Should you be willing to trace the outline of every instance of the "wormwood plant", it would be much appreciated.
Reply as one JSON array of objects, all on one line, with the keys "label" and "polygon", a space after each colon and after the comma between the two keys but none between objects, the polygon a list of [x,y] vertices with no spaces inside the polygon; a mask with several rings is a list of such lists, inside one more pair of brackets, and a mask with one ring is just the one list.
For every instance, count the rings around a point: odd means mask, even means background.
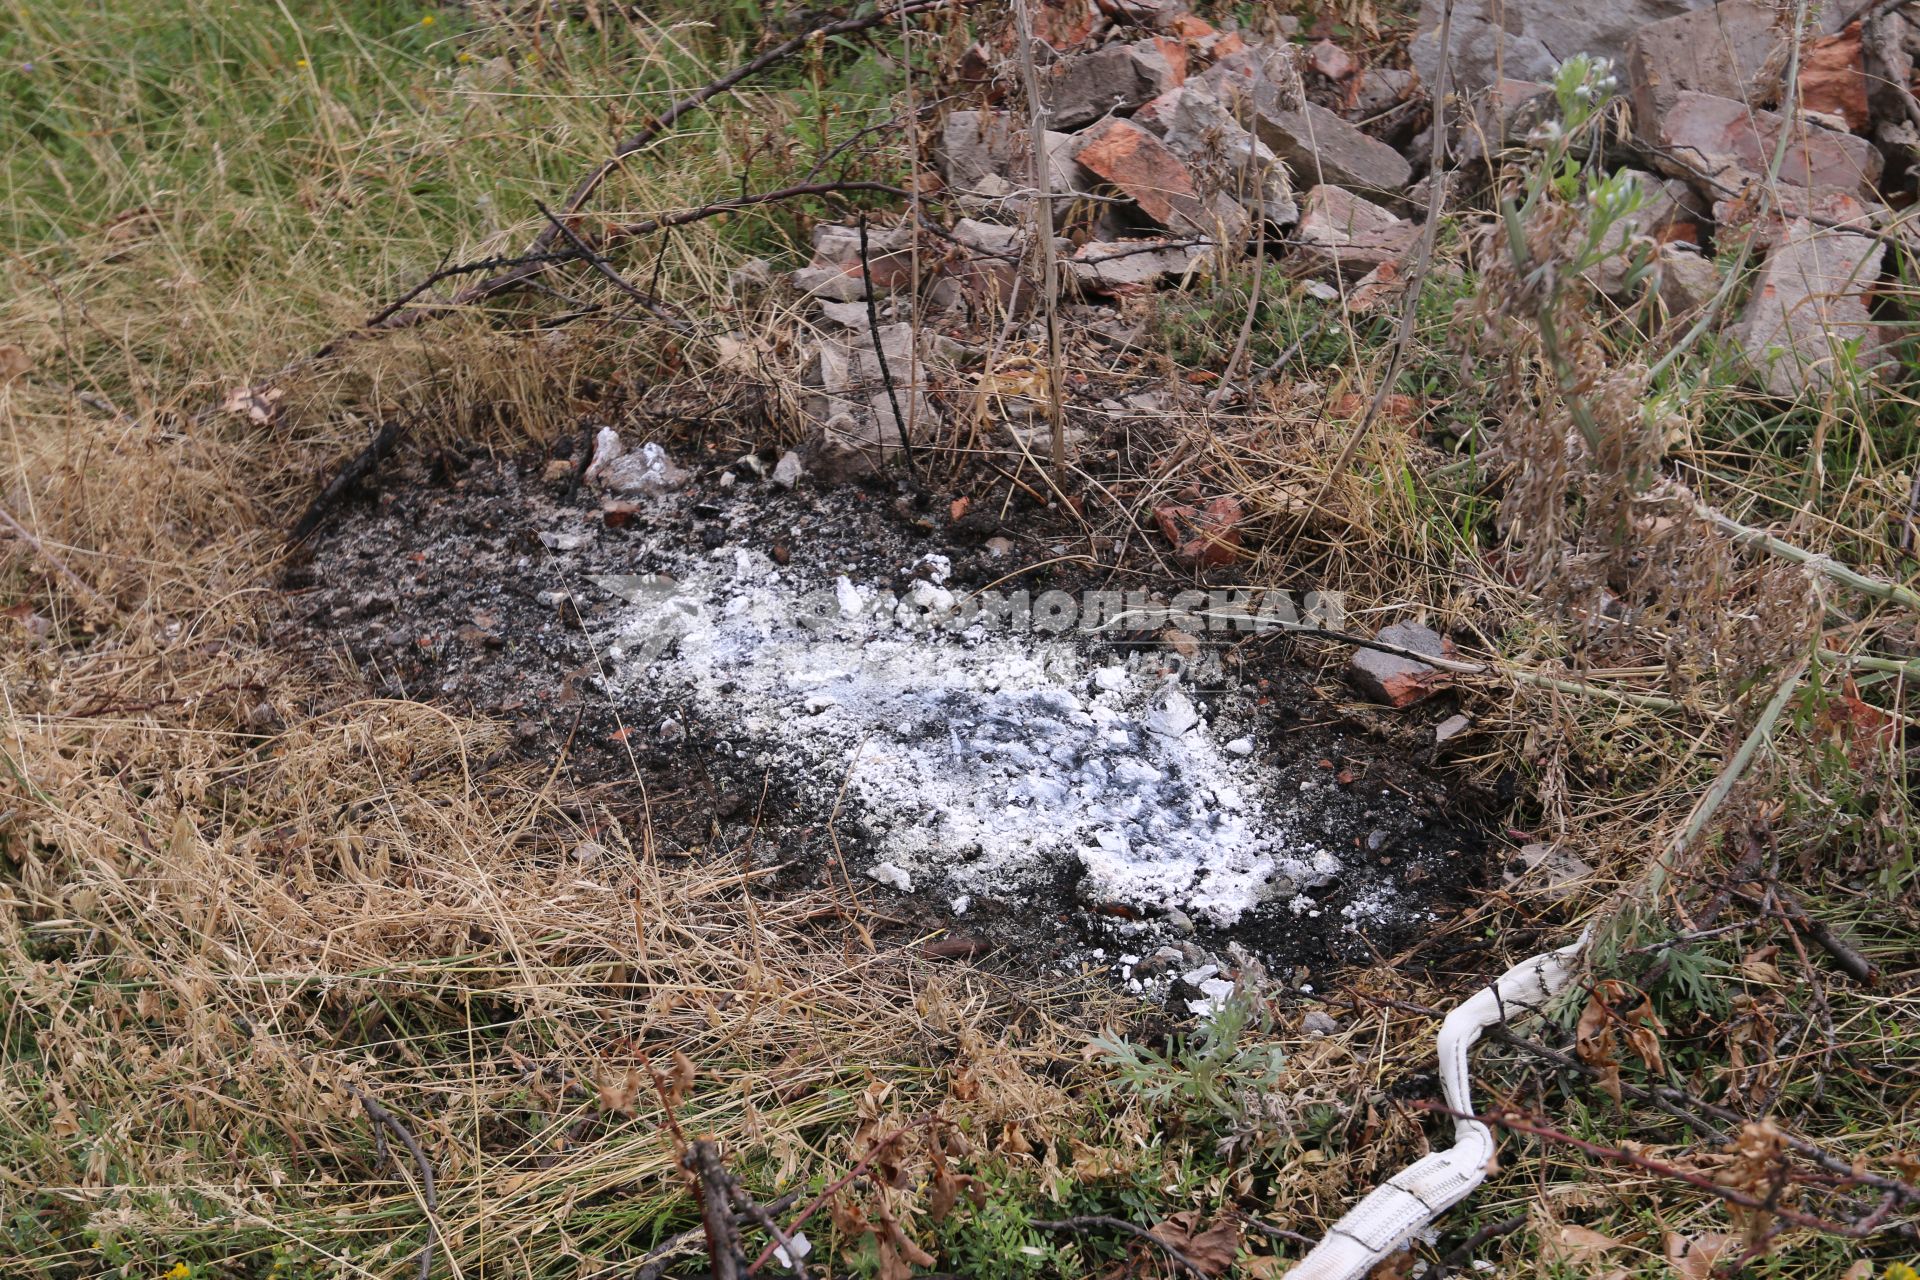
[{"label": "wormwood plant", "polygon": [[1211,1115],[1235,1130],[1248,1127],[1250,1105],[1277,1085],[1285,1060],[1279,1046],[1264,1042],[1273,1030],[1273,1020],[1265,1002],[1256,993],[1238,985],[1192,1036],[1172,1036],[1164,1052],[1146,1048],[1115,1035],[1103,1035],[1093,1042],[1115,1066],[1124,1085],[1150,1103]]},{"label": "wormwood plant", "polygon": [[1532,154],[1500,201],[1499,216],[1486,234],[1482,288],[1460,306],[1470,352],[1491,365],[1492,411],[1498,423],[1485,453],[1502,487],[1500,517],[1512,576],[1564,612],[1580,645],[1594,651],[1658,648],[1678,692],[1727,674],[1732,686],[1705,690],[1728,702],[1810,642],[1818,604],[1803,574],[1768,567],[1742,575],[1725,540],[1715,536],[1695,512],[1691,494],[1663,470],[1664,459],[1684,428],[1672,400],[1654,395],[1636,335],[1607,331],[1597,319],[1595,278],[1604,268],[1634,290],[1650,278],[1654,248],[1635,223],[1642,199],[1630,173],[1605,173],[1603,142],[1619,120],[1611,99],[1616,85],[1609,62],[1582,55],[1562,64],[1553,83],[1560,116],[1538,126],[1528,139]]}]

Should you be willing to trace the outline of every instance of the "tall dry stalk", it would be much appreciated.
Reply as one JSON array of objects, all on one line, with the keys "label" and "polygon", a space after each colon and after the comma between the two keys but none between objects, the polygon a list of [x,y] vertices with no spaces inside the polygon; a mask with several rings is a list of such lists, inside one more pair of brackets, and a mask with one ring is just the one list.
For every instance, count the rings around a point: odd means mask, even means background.
[{"label": "tall dry stalk", "polygon": [[1018,54],[1027,103],[1035,190],[1035,224],[1042,264],[1042,300],[1047,331],[1049,360],[1048,403],[1051,438],[1051,461],[1057,480],[1065,477],[1065,433],[1062,397],[1064,368],[1057,310],[1059,286],[1058,265],[1054,247],[1052,197],[1045,109],[1041,98],[1037,68],[1033,56],[1033,33],[1028,0],[1014,0],[1013,8],[1019,47]]}]

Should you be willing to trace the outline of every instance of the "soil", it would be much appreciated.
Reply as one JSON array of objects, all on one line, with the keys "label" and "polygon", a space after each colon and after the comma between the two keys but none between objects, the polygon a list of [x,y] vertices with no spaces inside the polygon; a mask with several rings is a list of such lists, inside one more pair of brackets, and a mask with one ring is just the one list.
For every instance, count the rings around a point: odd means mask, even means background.
[{"label": "soil", "polygon": [[[570,470],[536,457],[517,461],[443,454],[398,464],[371,499],[342,510],[285,580],[293,631],[283,639],[317,662],[347,659],[377,694],[436,702],[514,724],[513,756],[555,767],[597,811],[580,815],[603,841],[631,837],[649,820],[658,854],[780,866],[762,890],[777,893],[827,883],[848,885],[895,930],[950,929],[948,948],[1020,965],[1112,964],[1151,991],[1193,994],[1168,978],[1216,961],[1229,971],[1250,958],[1298,984],[1345,962],[1368,961],[1412,944],[1496,874],[1471,794],[1316,686],[1317,672],[1289,663],[1285,640],[1210,647],[1198,659],[1174,655],[1161,634],[1078,640],[1093,662],[1115,653],[1189,667],[1189,686],[1216,739],[1249,737],[1267,789],[1345,865],[1331,882],[1261,904],[1224,929],[1185,915],[1085,899],[1069,866],[1047,892],[974,896],[957,917],[952,893],[925,883],[904,894],[864,878],[884,852],[866,814],[845,802],[843,778],[791,776],[728,715],[687,699],[669,683],[637,688],[605,653],[624,605],[594,579],[660,570],[676,556],[753,551],[805,578],[911,586],[914,566],[933,553],[952,561],[951,588],[1045,591],[1111,585],[1118,568],[1068,553],[1068,530],[1026,497],[985,519],[895,483],[780,489],[745,467],[705,461],[682,488],[665,496],[609,504]],[[1190,588],[1157,568],[1127,571],[1126,587]],[[1438,720],[1450,709],[1436,705],[1413,714]],[[1377,909],[1383,887],[1391,887],[1393,910]]]}]

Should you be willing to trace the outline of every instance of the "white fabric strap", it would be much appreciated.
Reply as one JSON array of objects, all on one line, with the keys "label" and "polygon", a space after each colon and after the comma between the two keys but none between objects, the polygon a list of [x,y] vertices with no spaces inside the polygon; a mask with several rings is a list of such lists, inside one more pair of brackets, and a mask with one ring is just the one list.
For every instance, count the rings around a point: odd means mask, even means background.
[{"label": "white fabric strap", "polygon": [[[1314,1249],[1286,1274],[1286,1280],[1357,1280],[1446,1210],[1466,1197],[1483,1181],[1494,1152],[1493,1136],[1486,1126],[1473,1118],[1455,1121],[1455,1146],[1431,1153],[1387,1180],[1353,1207]],[[1486,1028],[1539,1009],[1569,984],[1589,937],[1585,933],[1573,945],[1526,959],[1456,1008],[1443,1022],[1437,1040],[1442,1090],[1449,1108],[1457,1113],[1473,1113],[1468,1054]]]}]

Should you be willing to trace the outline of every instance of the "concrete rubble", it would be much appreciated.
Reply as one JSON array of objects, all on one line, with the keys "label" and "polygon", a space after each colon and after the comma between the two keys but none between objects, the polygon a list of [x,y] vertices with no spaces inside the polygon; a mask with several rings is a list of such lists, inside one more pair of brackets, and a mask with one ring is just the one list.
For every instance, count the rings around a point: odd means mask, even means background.
[{"label": "concrete rubble", "polygon": [[1869,372],[1876,362],[1875,327],[1865,305],[1864,286],[1877,280],[1886,246],[1868,235],[1820,229],[1802,218],[1787,225],[1782,239],[1769,250],[1733,334],[1753,368],[1760,385],[1771,394],[1787,399],[1809,389],[1824,391],[1838,384],[1854,362]]},{"label": "concrete rubble", "polygon": [[1343,278],[1354,282],[1384,264],[1394,262],[1414,247],[1420,227],[1339,186],[1319,185],[1308,190],[1296,236],[1300,247],[1290,263],[1299,274]]},{"label": "concrete rubble", "polygon": [[[1282,23],[1266,37],[1220,29],[1163,0],[1117,24],[1072,4],[1046,9],[1039,56],[1059,287],[1067,301],[1100,306],[1214,277],[1264,237],[1267,257],[1313,292],[1329,289],[1355,312],[1398,308],[1426,213],[1431,130],[1441,128],[1449,166],[1480,182],[1496,151],[1533,147],[1560,111],[1551,82],[1562,59],[1578,51],[1612,59],[1632,134],[1612,163],[1630,159],[1639,206],[1616,225],[1584,283],[1619,308],[1642,308],[1655,326],[1694,320],[1720,291],[1736,254],[1753,269],[1715,321],[1745,353],[1753,382],[1786,398],[1829,387],[1850,344],[1866,338],[1862,369],[1877,374],[1888,346],[1868,307],[1882,270],[1893,268],[1885,237],[1908,238],[1878,189],[1889,172],[1906,177],[1920,148],[1920,109],[1901,87],[1914,81],[1920,30],[1899,8],[1842,26],[1842,16],[1819,17],[1802,55],[1797,95],[1783,95],[1784,35],[1765,0],[1599,0],[1577,7],[1541,0],[1456,0],[1448,112],[1431,122],[1440,0],[1424,0],[1410,68],[1369,65],[1368,54]],[[1009,44],[969,49],[961,72],[981,93],[939,118],[931,156],[943,205],[869,229],[864,263],[857,226],[814,227],[812,260],[790,277],[819,320],[804,411],[830,445],[878,457],[900,444],[894,404],[917,420],[953,397],[927,394],[925,352],[900,351],[891,398],[871,371],[870,292],[886,327],[963,316],[975,325],[1030,322],[1043,300],[1034,222],[1033,147]],[[728,282],[736,294],[766,287],[757,275]],[[1757,198],[1783,142],[1776,182]]]}]

